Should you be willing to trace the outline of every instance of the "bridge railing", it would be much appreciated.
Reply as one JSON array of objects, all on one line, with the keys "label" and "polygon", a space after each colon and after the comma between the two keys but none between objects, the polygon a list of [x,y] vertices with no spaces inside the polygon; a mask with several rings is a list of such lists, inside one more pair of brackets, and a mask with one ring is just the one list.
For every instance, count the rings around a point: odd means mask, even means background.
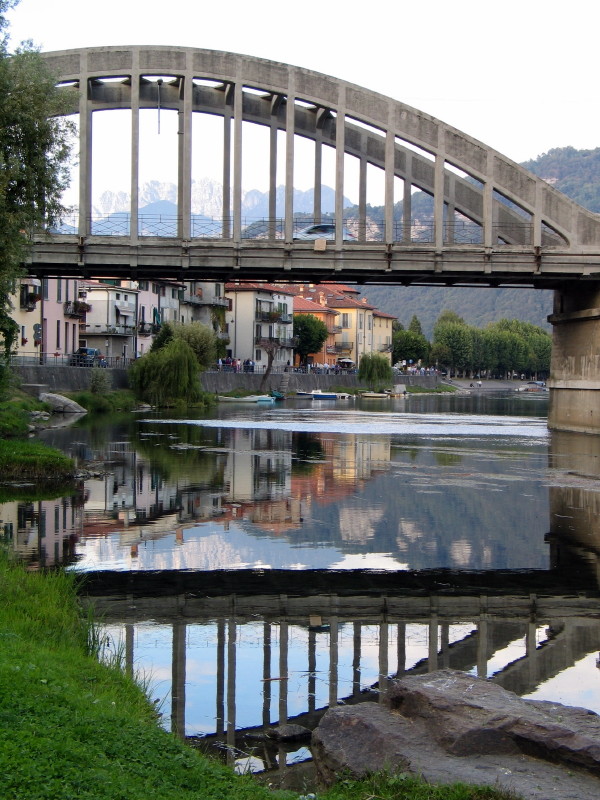
[{"label": "bridge railing", "polygon": [[[373,219],[361,221],[350,216],[342,220],[344,245],[378,242],[384,243],[386,239],[383,220]],[[249,240],[282,241],[285,237],[285,221],[284,217],[268,218],[243,217],[242,222],[241,239]],[[177,215],[164,215],[140,214],[138,218],[138,237],[176,238],[180,235],[182,218]],[[192,214],[190,221],[191,239],[229,240],[233,238],[233,217],[210,218]],[[414,219],[406,226],[402,220],[393,222],[392,236],[393,242],[409,244],[435,243],[435,227],[433,221],[421,221]],[[481,245],[483,241],[483,226],[468,220],[457,220],[444,223],[443,240],[444,245]],[[129,213],[121,212],[109,215],[90,217],[87,226],[93,236],[126,237],[131,236],[131,222]],[[494,246],[506,244],[532,245],[533,225],[529,220],[515,223],[493,223],[492,228],[492,242]],[[303,233],[313,225],[334,223],[330,218],[317,219],[304,217],[293,220],[292,236],[300,243],[310,243],[313,238],[303,238]],[[64,216],[60,223],[49,230],[51,234],[78,235],[78,217],[76,213]],[[545,226],[543,233],[543,245],[560,245],[564,241],[556,232]]]}]

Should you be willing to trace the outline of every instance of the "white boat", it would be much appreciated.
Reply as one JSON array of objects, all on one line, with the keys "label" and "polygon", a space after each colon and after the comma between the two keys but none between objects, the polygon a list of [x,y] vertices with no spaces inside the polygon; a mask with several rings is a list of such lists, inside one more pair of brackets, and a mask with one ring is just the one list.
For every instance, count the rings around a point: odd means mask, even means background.
[{"label": "white boat", "polygon": [[297,396],[309,398],[314,399],[329,399],[333,400],[338,399],[337,393],[333,392],[326,392],[319,389],[315,389],[309,392],[297,391]]},{"label": "white boat", "polygon": [[360,395],[361,397],[369,399],[382,399],[391,397],[391,393],[387,392],[378,392],[370,391],[372,392],[366,391],[368,392],[361,392]]},{"label": "white boat", "polygon": [[276,399],[268,395],[250,395],[241,397],[217,395],[218,402],[231,403],[266,403],[273,404]]}]

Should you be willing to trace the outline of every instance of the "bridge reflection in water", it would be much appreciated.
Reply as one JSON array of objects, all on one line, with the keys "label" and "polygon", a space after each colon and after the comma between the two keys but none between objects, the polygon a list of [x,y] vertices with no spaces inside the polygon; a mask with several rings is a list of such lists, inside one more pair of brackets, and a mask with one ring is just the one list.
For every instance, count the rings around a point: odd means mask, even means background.
[{"label": "bridge reflection in water", "polygon": [[[249,753],[260,767],[282,766],[308,753],[297,745],[283,746],[262,737],[265,728],[291,721],[313,729],[328,705],[382,700],[393,676],[425,673],[441,668],[458,669],[488,678],[521,695],[532,694],[539,686],[600,648],[600,599],[597,593],[560,585],[560,572],[551,571],[520,574],[496,573],[457,577],[445,572],[380,575],[296,573],[295,580],[284,572],[266,578],[273,592],[255,595],[239,573],[231,574],[231,582],[240,581],[240,593],[217,594],[215,582],[208,573],[188,577],[197,588],[157,597],[141,596],[130,582],[132,592],[92,599],[112,638],[124,641],[128,670],[148,670],[153,678],[155,696],[160,698],[166,726],[176,733],[201,740],[202,746],[217,745],[232,763]],[[317,590],[301,592],[301,581]],[[95,576],[90,575],[90,591],[94,592]],[[140,589],[150,579],[140,576]]]}]

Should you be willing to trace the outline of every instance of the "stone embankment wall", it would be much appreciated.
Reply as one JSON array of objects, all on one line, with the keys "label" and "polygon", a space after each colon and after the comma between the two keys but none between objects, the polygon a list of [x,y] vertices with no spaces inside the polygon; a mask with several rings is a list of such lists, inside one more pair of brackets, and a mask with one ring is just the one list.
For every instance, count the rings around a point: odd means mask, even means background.
[{"label": "stone embankment wall", "polygon": [[[21,381],[22,387],[37,395],[40,391],[51,392],[72,392],[89,389],[92,368],[79,367],[34,365],[14,367]],[[318,389],[329,390],[335,387],[342,390],[362,387],[356,374],[308,374],[292,372],[286,373],[277,372],[271,374],[266,383],[265,391],[272,389],[279,389],[284,378],[288,379],[286,392],[307,391]],[[201,383],[205,391],[220,393],[226,393],[239,388],[255,391],[259,390],[262,378],[261,374],[210,371],[201,374]],[[417,385],[433,389],[438,383],[437,376],[398,376],[397,383],[407,385]],[[127,370],[107,368],[106,373],[110,378],[113,389],[128,388]]]}]

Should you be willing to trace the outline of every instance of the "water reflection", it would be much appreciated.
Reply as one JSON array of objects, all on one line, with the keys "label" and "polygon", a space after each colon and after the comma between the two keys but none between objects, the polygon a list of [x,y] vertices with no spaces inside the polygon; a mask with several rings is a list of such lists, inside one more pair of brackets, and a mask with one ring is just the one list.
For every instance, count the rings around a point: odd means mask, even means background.
[{"label": "water reflection", "polygon": [[[73,497],[6,503],[0,507],[3,538],[34,566],[65,563],[78,570],[99,571],[117,586],[116,575],[150,582],[136,593],[119,583],[120,600],[97,600],[114,641],[124,640],[129,668],[149,672],[168,728],[242,750],[273,722],[296,719],[310,728],[327,704],[380,698],[390,675],[449,666],[489,676],[518,693],[600,710],[597,658],[600,647],[598,590],[600,442],[594,437],[546,433],[543,406],[519,400],[519,417],[490,409],[479,396],[475,414],[466,414],[466,400],[427,398],[405,410],[318,409],[314,406],[266,410],[221,408],[207,419],[126,418],[46,432],[45,439],[92,466],[94,474]],[[293,754],[260,738],[256,756],[263,764],[286,763],[307,754],[294,744]],[[192,587],[173,577],[204,571]],[[343,592],[335,582],[340,572],[347,575]]]}]

